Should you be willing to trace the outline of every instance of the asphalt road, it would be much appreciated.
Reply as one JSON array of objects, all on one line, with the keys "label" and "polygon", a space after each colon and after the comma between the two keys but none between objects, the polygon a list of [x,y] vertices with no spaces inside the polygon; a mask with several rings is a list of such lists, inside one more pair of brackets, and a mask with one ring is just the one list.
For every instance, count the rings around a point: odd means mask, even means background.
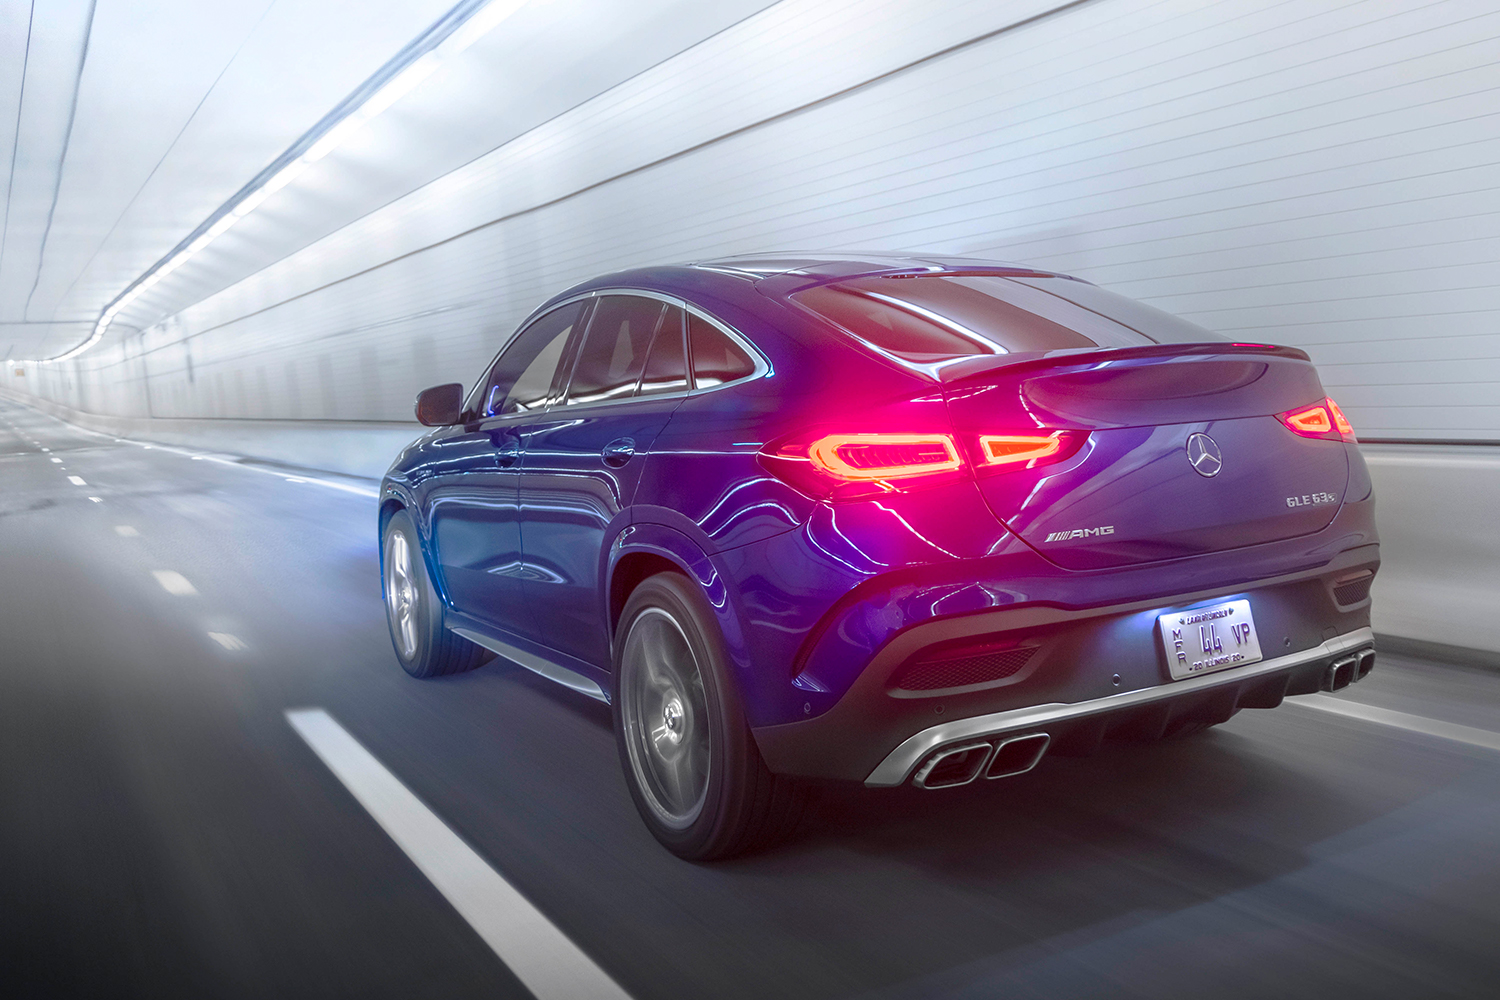
[{"label": "asphalt road", "polygon": [[[1298,705],[1244,713],[1218,729],[1183,742],[1113,747],[1089,759],[1050,759],[1024,777],[948,792],[824,790],[794,842],[755,857],[704,867],[681,862],[657,847],[637,818],[621,781],[606,709],[500,661],[458,677],[420,683],[402,674],[391,653],[379,597],[372,499],[294,474],[90,435],[12,403],[0,405],[0,995],[29,996],[524,997],[517,978],[289,725],[287,709],[323,708],[634,998],[1175,997],[1500,996],[1500,751]],[[1339,698],[1487,731],[1500,730],[1500,674],[1391,659]]]}]

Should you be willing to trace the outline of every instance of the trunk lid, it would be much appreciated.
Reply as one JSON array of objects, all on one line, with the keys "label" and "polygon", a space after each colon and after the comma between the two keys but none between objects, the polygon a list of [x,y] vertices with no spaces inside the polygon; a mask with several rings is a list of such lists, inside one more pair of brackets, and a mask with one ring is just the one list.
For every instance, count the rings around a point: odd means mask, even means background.
[{"label": "trunk lid", "polygon": [[1320,401],[1324,393],[1313,366],[1297,351],[1249,345],[1166,345],[1026,358],[1015,355],[967,361],[943,372],[949,414],[960,436],[1037,433],[1038,429],[1087,431],[1089,436],[1075,455],[1054,464],[979,475],[979,487],[995,516],[1048,559],[1063,568],[1087,570],[1221,551],[1312,533],[1326,526],[1340,507],[1350,474],[1343,442],[1299,437],[1282,424],[1275,414]]}]

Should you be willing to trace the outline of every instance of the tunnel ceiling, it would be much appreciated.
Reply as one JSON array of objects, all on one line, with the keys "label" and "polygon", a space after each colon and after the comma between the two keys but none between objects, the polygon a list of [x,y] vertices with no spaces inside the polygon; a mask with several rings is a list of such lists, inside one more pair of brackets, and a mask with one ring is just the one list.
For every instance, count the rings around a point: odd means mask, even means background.
[{"label": "tunnel ceiling", "polygon": [[[147,2],[56,0],[32,5],[14,2],[0,5],[0,167],[8,187],[0,277],[0,359],[52,357],[86,340],[101,310],[323,116],[449,9],[454,0],[158,0]],[[136,302],[111,325],[107,339],[124,337],[214,293],[770,5],[769,0],[637,0],[531,0],[455,62],[436,74]]]},{"label": "tunnel ceiling", "polygon": [[101,308],[363,80],[451,6],[451,0],[152,0],[50,0],[34,2],[0,3],[0,169],[5,195],[0,253],[0,357],[47,357],[85,338]]}]

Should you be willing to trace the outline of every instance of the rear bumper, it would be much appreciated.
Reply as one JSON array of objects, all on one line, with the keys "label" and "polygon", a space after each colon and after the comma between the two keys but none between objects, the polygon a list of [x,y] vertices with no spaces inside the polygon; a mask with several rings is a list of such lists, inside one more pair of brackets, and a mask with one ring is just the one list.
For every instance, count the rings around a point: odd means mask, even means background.
[{"label": "rear bumper", "polygon": [[1167,685],[1070,704],[1046,704],[958,720],[933,726],[906,739],[886,756],[865,779],[866,786],[883,787],[902,785],[932,752],[949,744],[983,741],[1024,731],[1046,733],[1054,740],[1076,738],[1080,729],[1105,736],[1112,725],[1138,727],[1144,719],[1164,730],[1175,718],[1200,718],[1205,709],[1226,719],[1241,707],[1274,707],[1287,695],[1306,694],[1325,689],[1329,668],[1348,653],[1373,647],[1374,632],[1367,627],[1334,637],[1314,648],[1214,674],[1186,679]]},{"label": "rear bumper", "polygon": [[[802,721],[755,727],[754,733],[766,763],[774,772],[888,785],[903,783],[933,750],[954,743],[1025,731],[1048,733],[1051,753],[1087,754],[1108,737],[1156,737],[1185,722],[1221,722],[1242,707],[1274,707],[1287,695],[1319,691],[1332,661],[1371,644],[1368,589],[1379,563],[1378,546],[1368,545],[1340,553],[1324,565],[1231,589],[1217,588],[1085,609],[1036,604],[939,618],[908,627],[878,649],[843,695],[827,711]],[[1158,614],[1238,599],[1249,599],[1265,660],[1183,680],[1172,680],[1156,631]],[[943,669],[930,671],[935,656]],[[974,676],[994,667],[993,676]]]}]

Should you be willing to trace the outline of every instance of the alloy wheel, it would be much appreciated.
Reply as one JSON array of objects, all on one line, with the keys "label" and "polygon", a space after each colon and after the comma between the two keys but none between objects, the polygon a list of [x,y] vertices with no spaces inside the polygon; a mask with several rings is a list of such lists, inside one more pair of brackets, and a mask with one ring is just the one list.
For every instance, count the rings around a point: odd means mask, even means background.
[{"label": "alloy wheel", "polygon": [[637,783],[656,818],[670,829],[683,829],[691,825],[703,809],[708,787],[711,750],[707,703],[699,664],[680,624],[664,609],[649,606],[637,616],[627,637],[623,655],[622,712],[627,750]]}]

